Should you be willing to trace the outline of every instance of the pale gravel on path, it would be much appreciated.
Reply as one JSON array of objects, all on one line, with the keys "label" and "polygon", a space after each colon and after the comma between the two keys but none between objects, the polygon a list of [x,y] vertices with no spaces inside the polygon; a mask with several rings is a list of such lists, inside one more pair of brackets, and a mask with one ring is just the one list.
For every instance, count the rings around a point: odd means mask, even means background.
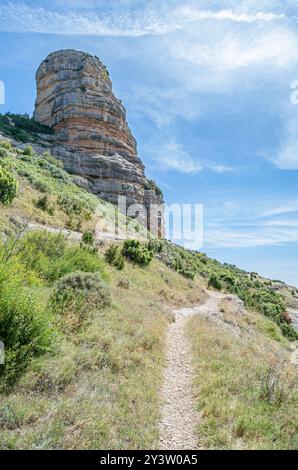
[{"label": "pale gravel on path", "polygon": [[195,398],[193,392],[194,373],[192,367],[192,358],[190,346],[186,336],[185,329],[187,323],[190,317],[199,314],[206,316],[215,320],[220,316],[219,307],[219,303],[228,296],[219,292],[208,291],[208,297],[205,303],[199,305],[193,308],[182,308],[173,312],[175,320],[168,326],[166,341],[166,366],[164,372],[164,381],[161,393],[161,398],[162,404],[161,408],[160,439],[158,448],[164,450],[194,450],[200,448],[196,434],[196,427],[199,421],[199,414],[196,410]]}]

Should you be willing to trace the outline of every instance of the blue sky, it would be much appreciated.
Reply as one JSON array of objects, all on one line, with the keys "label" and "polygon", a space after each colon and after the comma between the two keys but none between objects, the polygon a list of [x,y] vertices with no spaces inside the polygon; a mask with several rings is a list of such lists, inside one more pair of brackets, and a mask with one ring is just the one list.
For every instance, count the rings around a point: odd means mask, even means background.
[{"label": "blue sky", "polygon": [[48,2],[36,0],[12,1],[0,0],[0,78],[6,85],[6,105],[0,105],[0,112],[32,112],[35,98],[35,71],[42,59],[53,50],[68,48],[83,50],[98,55],[109,69],[116,95],[121,98],[127,109],[128,121],[138,142],[139,153],[145,164],[148,175],[160,184],[168,203],[203,203],[205,216],[203,250],[212,257],[298,285],[297,255],[298,251],[298,106],[291,103],[291,83],[298,79],[298,8],[296,0],[251,0],[203,1],[179,0],[139,1],[135,0],[93,1],[52,0]]}]

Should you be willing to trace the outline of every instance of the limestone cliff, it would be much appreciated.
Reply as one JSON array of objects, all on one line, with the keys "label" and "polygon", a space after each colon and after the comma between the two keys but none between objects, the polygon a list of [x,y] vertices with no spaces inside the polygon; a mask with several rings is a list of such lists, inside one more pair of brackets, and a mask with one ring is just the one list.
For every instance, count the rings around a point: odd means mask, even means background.
[{"label": "limestone cliff", "polygon": [[112,90],[112,84],[107,69],[97,57],[86,53],[72,50],[63,50],[50,54],[41,64],[36,73],[37,95],[34,116],[35,120],[52,128],[55,132],[55,138],[54,153],[63,160],[66,170],[84,177],[88,180],[89,189],[105,200],[117,204],[118,196],[126,196],[128,205],[137,203],[145,205],[148,210],[151,204],[161,204],[163,200],[160,190],[146,178],[143,165],[137,154],[136,142],[126,121],[126,111],[120,100],[115,97]]}]

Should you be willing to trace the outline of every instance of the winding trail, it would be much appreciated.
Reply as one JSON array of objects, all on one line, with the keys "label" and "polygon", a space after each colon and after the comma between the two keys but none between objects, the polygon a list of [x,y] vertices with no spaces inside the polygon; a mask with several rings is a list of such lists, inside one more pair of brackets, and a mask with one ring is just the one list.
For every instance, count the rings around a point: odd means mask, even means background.
[{"label": "winding trail", "polygon": [[199,314],[217,319],[219,312],[219,302],[227,296],[219,292],[207,291],[208,297],[204,303],[192,308],[184,308],[174,311],[175,320],[168,327],[166,339],[166,366],[164,372],[164,381],[161,393],[161,398],[162,404],[161,408],[160,439],[158,448],[164,450],[195,450],[200,448],[196,434],[196,428],[199,418],[193,393],[194,372],[192,368],[192,355],[190,345],[185,333],[185,327],[190,317]]}]

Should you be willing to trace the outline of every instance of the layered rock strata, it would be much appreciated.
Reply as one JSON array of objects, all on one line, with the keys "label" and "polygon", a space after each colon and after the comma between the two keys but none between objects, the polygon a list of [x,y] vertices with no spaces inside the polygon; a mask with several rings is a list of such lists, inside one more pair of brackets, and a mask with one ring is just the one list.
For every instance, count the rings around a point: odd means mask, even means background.
[{"label": "layered rock strata", "polygon": [[[118,196],[126,196],[128,205],[137,204],[144,205],[148,213],[151,205],[164,203],[159,189],[146,178],[143,165],[137,154],[136,142],[126,121],[126,111],[120,100],[115,97],[112,90],[112,84],[107,69],[97,57],[86,53],[72,50],[64,50],[50,54],[41,64],[36,73],[37,93],[34,115],[35,120],[50,127],[55,131],[53,151],[64,163],[66,170],[88,180],[90,190],[111,203],[118,204]],[[160,227],[160,233],[164,229]]]}]

